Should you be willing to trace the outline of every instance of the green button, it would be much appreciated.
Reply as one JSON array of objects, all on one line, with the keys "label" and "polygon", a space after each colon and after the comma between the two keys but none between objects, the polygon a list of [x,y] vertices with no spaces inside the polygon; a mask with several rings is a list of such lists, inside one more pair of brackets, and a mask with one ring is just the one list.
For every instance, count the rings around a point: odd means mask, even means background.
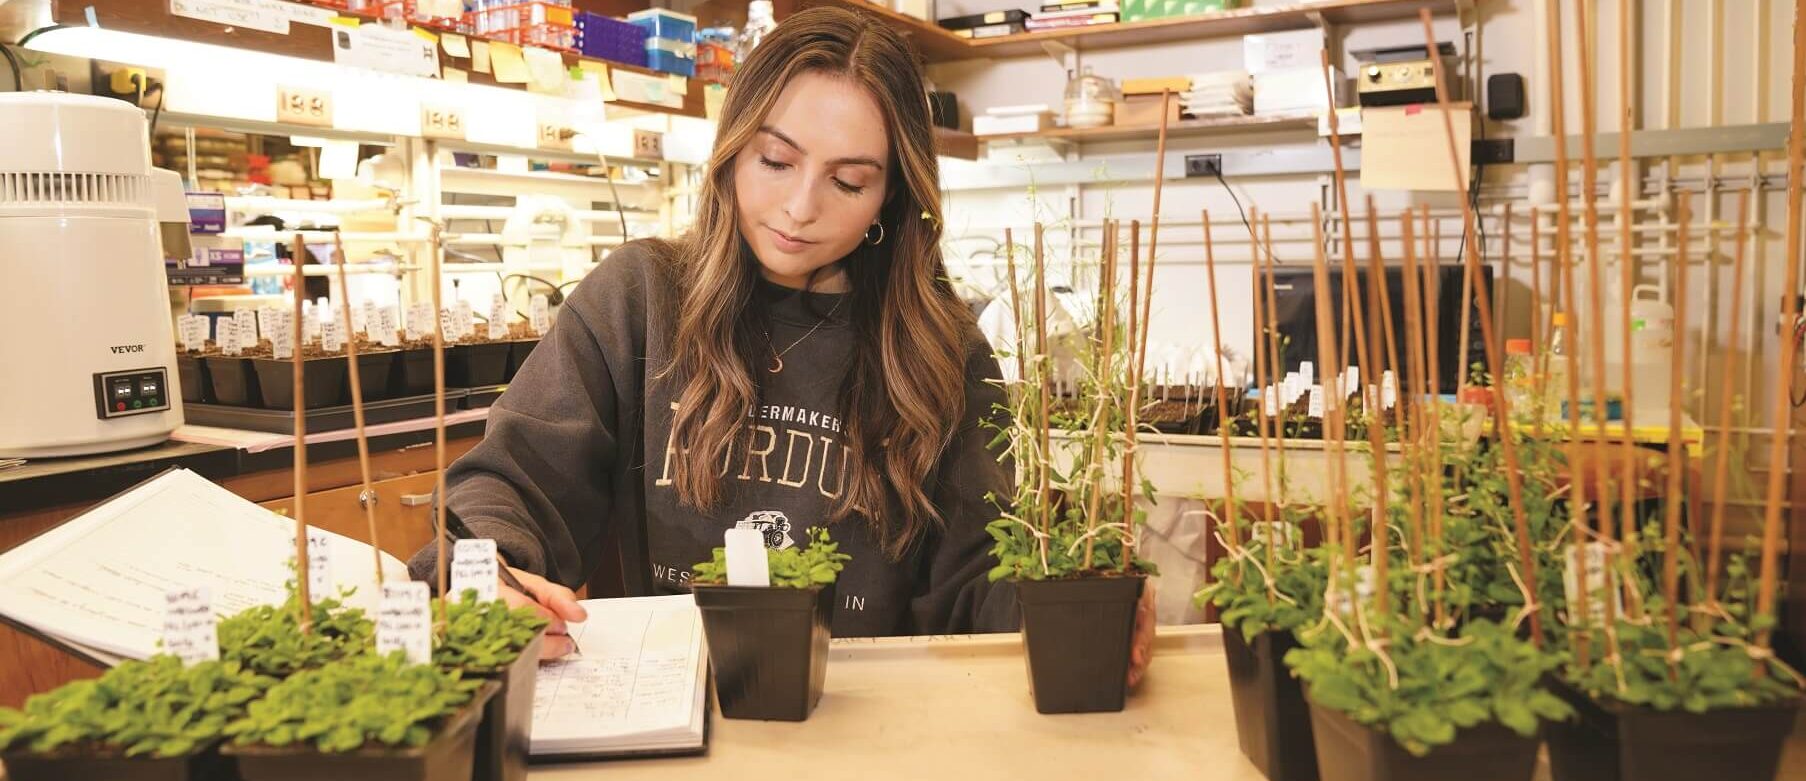
[{"label": "green button", "polygon": [[146,405],[153,408],[161,405],[161,403],[159,399],[155,397],[152,397],[146,400]]},{"label": "green button", "polygon": [[143,400],[133,400],[132,407],[135,409],[141,408],[143,405]]}]

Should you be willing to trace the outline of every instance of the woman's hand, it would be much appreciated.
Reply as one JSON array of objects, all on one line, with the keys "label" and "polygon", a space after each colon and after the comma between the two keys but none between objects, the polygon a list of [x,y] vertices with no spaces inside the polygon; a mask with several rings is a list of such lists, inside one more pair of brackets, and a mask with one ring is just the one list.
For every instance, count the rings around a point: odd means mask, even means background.
[{"label": "woman's hand", "polygon": [[541,647],[541,661],[554,660],[571,653],[576,646],[568,635],[567,621],[586,621],[587,615],[571,590],[532,573],[509,566],[508,570],[530,593],[524,594],[505,585],[498,585],[498,594],[511,607],[530,607],[549,621],[544,642]]},{"label": "woman's hand", "polygon": [[1130,665],[1128,675],[1128,685],[1133,689],[1145,676],[1151,661],[1153,643],[1155,638],[1156,617],[1155,600],[1155,581],[1151,577],[1145,581],[1136,609],[1135,623],[1133,633]]}]

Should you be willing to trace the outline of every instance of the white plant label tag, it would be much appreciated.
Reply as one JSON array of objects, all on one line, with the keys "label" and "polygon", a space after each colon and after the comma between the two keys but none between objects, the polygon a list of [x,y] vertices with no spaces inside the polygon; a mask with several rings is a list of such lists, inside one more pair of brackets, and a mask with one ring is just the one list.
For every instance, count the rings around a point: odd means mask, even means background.
[{"label": "white plant label tag", "polygon": [[1314,362],[1308,361],[1302,361],[1300,365],[1298,372],[1304,384],[1309,385],[1315,383],[1316,378]]},{"label": "white plant label tag", "polygon": [[162,633],[163,651],[179,657],[185,666],[220,658],[216,624],[209,589],[203,586],[169,590],[166,594]]},{"label": "white plant label tag", "polygon": [[430,663],[432,647],[431,629],[432,617],[427,583],[417,581],[396,582],[383,583],[380,605],[377,616],[376,648],[379,654],[386,655],[398,650],[403,651],[408,662],[418,664]]},{"label": "white plant label tag", "polygon": [[307,532],[309,589],[311,600],[315,602],[332,595],[333,584],[331,551],[332,539],[328,532],[310,527]]},{"label": "white plant label tag", "polygon": [[466,590],[474,590],[479,601],[488,602],[498,598],[499,565],[496,542],[492,539],[467,539],[455,541],[453,560],[450,567],[451,600],[461,600]]},{"label": "white plant label tag", "polygon": [[748,528],[736,528],[725,531],[725,549],[727,568],[727,584],[734,586],[753,586],[762,587],[770,585],[769,565],[768,556],[763,534],[760,530]]},{"label": "white plant label tag", "polygon": [[1263,391],[1263,414],[1267,417],[1276,417],[1280,408],[1279,395],[1279,391],[1277,387],[1269,385]]},{"label": "white plant label tag", "polygon": [[531,298],[530,309],[530,327],[535,335],[544,336],[549,330],[551,323],[549,308],[549,298],[544,294],[536,294]]},{"label": "white plant label tag", "polygon": [[1343,375],[1341,388],[1360,388],[1360,377],[1359,366],[1351,366],[1346,367]]},{"label": "white plant label tag", "polygon": [[376,308],[374,302],[366,299],[361,305],[351,308],[352,326],[352,332],[354,336],[358,334],[367,334],[371,323],[375,320],[375,312]]},{"label": "white plant label tag", "polygon": [[1282,548],[1289,548],[1294,547],[1297,537],[1297,526],[1280,521],[1252,521],[1250,525],[1250,540],[1252,544],[1261,545],[1276,545]]},{"label": "white plant label tag", "polygon": [[235,311],[233,317],[236,325],[240,330],[241,336],[249,336],[247,343],[243,346],[248,347],[256,344],[258,337],[256,313],[252,310],[240,309]]},{"label": "white plant label tag", "polygon": [[384,306],[379,309],[379,322],[378,331],[381,344],[388,347],[395,347],[400,345],[401,341],[399,332],[400,328],[397,322],[397,310],[395,306]]},{"label": "white plant label tag", "polygon": [[426,337],[426,333],[430,326],[427,311],[421,304],[412,304],[407,310],[403,325],[407,340],[411,342],[420,340]]},{"label": "white plant label tag", "polygon": [[1309,389],[1308,416],[1313,419],[1322,419],[1325,414],[1325,393],[1322,385],[1312,385]]},{"label": "white plant label tag", "polygon": [[448,343],[456,341],[458,337],[454,313],[449,309],[442,309],[439,313],[439,331],[442,339]]},{"label": "white plant label tag", "polygon": [[267,307],[256,310],[256,322],[259,335],[274,342],[285,336],[279,332],[277,314],[278,310]]},{"label": "white plant label tag", "polygon": [[1398,391],[1396,377],[1392,370],[1383,371],[1380,389],[1382,409],[1391,409],[1396,406]]},{"label": "white plant label tag", "polygon": [[501,340],[507,338],[507,316],[505,299],[499,293],[492,296],[488,312],[487,335],[490,340]]},{"label": "white plant label tag", "polygon": [[324,328],[322,346],[327,353],[334,353],[339,351],[343,348],[344,340],[344,330],[342,325],[336,317],[326,323]]},{"label": "white plant label tag", "polygon": [[[1608,542],[1589,542],[1584,545],[1586,557],[1586,575],[1589,624],[1602,624],[1606,615],[1606,599],[1612,599],[1615,615],[1624,616],[1621,591],[1608,585],[1616,579],[1608,579],[1607,562]],[[1580,596],[1577,573],[1579,564],[1576,548],[1571,544],[1564,547],[1564,592],[1570,609],[1577,609]],[[1573,624],[1575,617],[1570,614],[1567,618],[1568,624]]]},{"label": "white plant label tag", "polygon": [[462,340],[469,339],[474,333],[474,312],[470,303],[465,300],[459,300],[455,305],[453,313],[457,339]]}]

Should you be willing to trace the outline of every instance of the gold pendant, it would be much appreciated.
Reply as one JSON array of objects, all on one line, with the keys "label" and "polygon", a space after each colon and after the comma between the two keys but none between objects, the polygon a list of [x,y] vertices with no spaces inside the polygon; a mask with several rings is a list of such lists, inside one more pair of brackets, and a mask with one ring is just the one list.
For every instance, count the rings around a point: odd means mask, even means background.
[{"label": "gold pendant", "polygon": [[768,368],[769,373],[776,374],[781,372],[784,367],[781,355],[774,354],[772,365]]}]

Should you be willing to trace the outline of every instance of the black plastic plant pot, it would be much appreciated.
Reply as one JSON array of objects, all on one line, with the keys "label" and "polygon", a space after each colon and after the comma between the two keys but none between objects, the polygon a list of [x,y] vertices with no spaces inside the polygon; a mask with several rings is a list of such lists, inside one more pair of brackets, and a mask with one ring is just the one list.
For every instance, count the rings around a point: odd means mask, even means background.
[{"label": "black plastic plant pot", "polygon": [[538,345],[541,340],[533,339],[510,342],[508,366],[504,382],[511,382],[527,358]]},{"label": "black plastic plant pot", "polygon": [[1222,633],[1240,750],[1270,781],[1317,781],[1319,777],[1313,740],[1310,710],[1299,681],[1292,676],[1283,659],[1286,652],[1299,646],[1290,631],[1273,630],[1260,633],[1250,642],[1236,629],[1225,624]]},{"label": "black plastic plant pot", "polygon": [[[304,360],[303,365],[303,407],[309,409],[338,405],[346,393],[347,366],[344,357],[324,357]],[[292,409],[294,405],[294,361],[257,358],[252,361],[257,377],[264,406],[269,409]]]},{"label": "black plastic plant pot", "polygon": [[1712,710],[1702,713],[1657,710],[1611,701],[1599,701],[1564,683],[1556,682],[1550,688],[1577,710],[1577,718],[1569,723],[1551,724],[1547,732],[1552,776],[1555,781],[1657,781],[1709,779],[1716,781],[1770,781],[1776,777],[1784,744],[1792,731],[1800,703],[1796,700],[1769,706]]},{"label": "black plastic plant pot", "polygon": [[1029,668],[1031,689],[1038,713],[1048,714],[1122,711],[1124,707],[1137,601],[1145,584],[1145,575],[1130,575],[1042,581],[1015,581],[1021,616],[1022,635]]},{"label": "black plastic plant pot", "polygon": [[523,781],[527,778],[534,696],[541,649],[545,634],[543,628],[512,663],[494,670],[466,670],[466,676],[496,681],[501,687],[486,706],[476,734],[473,781]]},{"label": "black plastic plant pot", "polygon": [[401,352],[395,368],[395,385],[398,396],[409,397],[434,393],[434,361],[433,350],[429,347],[405,350]]},{"label": "black plastic plant pot", "polygon": [[447,349],[447,387],[477,387],[503,384],[505,380],[509,359],[510,347],[508,342],[491,342],[485,343],[459,345]]},{"label": "black plastic plant pot", "polygon": [[211,391],[205,359],[200,356],[183,354],[177,356],[177,371],[182,390],[181,398],[184,403],[203,403],[207,401]]},{"label": "black plastic plant pot", "polygon": [[48,753],[13,751],[0,753],[0,760],[10,781],[206,781],[232,777],[230,761],[218,754],[216,743],[199,752],[170,758],[126,757],[121,750],[106,748],[68,748]]},{"label": "black plastic plant pot", "polygon": [[490,681],[474,692],[471,702],[443,722],[426,745],[420,747],[398,748],[375,745],[344,753],[321,753],[306,742],[283,747],[226,745],[221,752],[237,759],[240,778],[246,781],[437,781],[471,779],[476,745],[476,733],[486,706],[499,690],[500,684]]},{"label": "black plastic plant pot", "polygon": [[246,407],[259,407],[262,403],[261,389],[250,358],[213,356],[206,359],[207,372],[214,403],[224,405]]},{"label": "black plastic plant pot", "polygon": [[1388,732],[1356,723],[1342,713],[1310,702],[1310,713],[1321,781],[1531,781],[1536,768],[1539,740],[1523,737],[1492,721],[1459,731],[1452,743],[1436,747],[1421,758],[1410,753]]},{"label": "black plastic plant pot", "polygon": [[806,721],[823,694],[835,592],[834,584],[803,589],[696,584],[691,591],[702,616],[720,711],[726,718],[783,721]]},{"label": "black plastic plant pot", "polygon": [[[357,357],[359,376],[359,388],[364,403],[382,401],[397,397],[394,391],[393,371],[396,358],[400,353],[394,349],[368,352],[360,352]],[[345,396],[341,403],[348,404],[352,402],[350,392],[351,386],[347,380]]]}]

